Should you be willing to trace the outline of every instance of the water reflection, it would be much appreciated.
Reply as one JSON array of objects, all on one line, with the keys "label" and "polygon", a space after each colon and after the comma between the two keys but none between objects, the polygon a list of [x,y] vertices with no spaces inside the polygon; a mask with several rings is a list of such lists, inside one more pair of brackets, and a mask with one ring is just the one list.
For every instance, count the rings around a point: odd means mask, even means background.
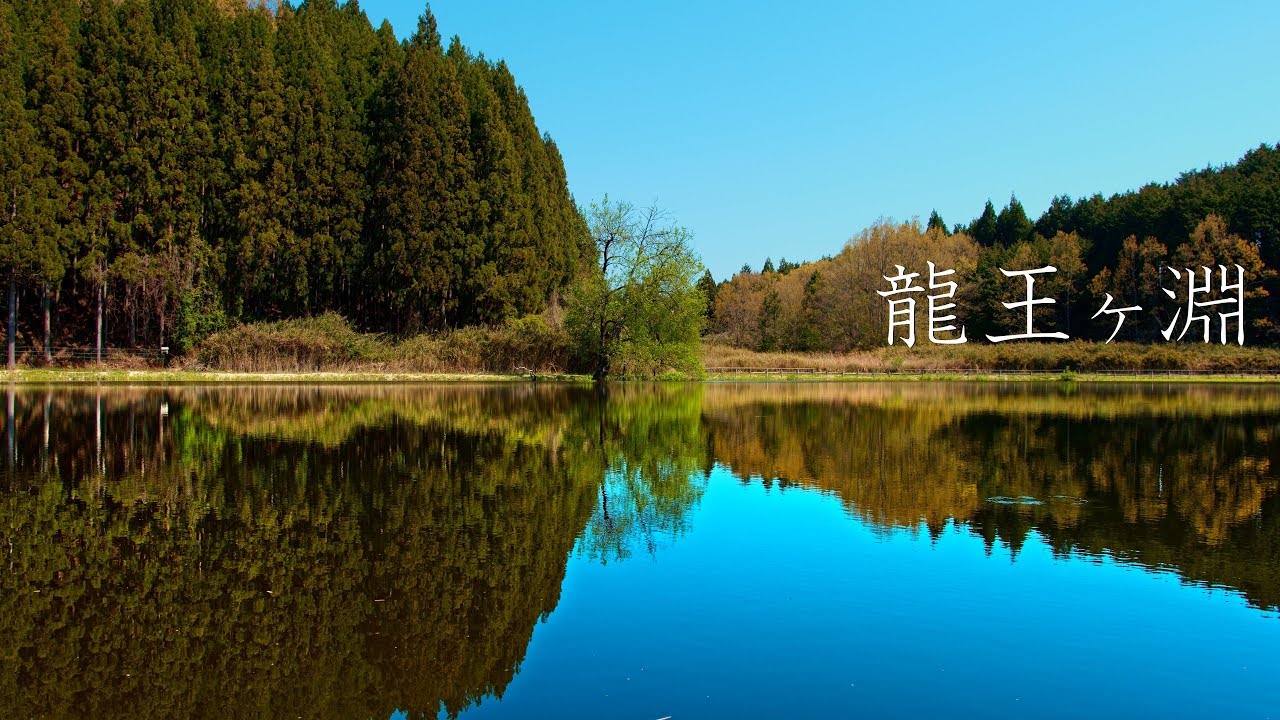
[{"label": "water reflection", "polygon": [[953,525],[1017,552],[1033,532],[1059,554],[1092,554],[1175,571],[1186,581],[1231,587],[1258,609],[1280,608],[1280,495],[1271,438],[1280,426],[1280,397],[1267,387],[1086,387],[913,384],[813,385],[615,386],[604,391],[564,386],[386,386],[19,390],[6,393],[6,471],[0,484],[0,544],[8,564],[0,574],[0,655],[13,670],[0,678],[0,705],[6,715],[119,717],[240,716],[373,717],[456,714],[485,698],[500,699],[518,672],[537,622],[556,609],[571,556],[606,565],[635,555],[661,557],[664,546],[698,530],[691,518],[717,465],[745,482],[816,489],[839,497],[854,520],[887,533],[903,529],[937,538]]},{"label": "water reflection", "polygon": [[771,477],[835,492],[858,518],[877,527],[924,529],[936,538],[950,520],[963,523],[991,546],[999,540],[1017,551],[1034,527],[1058,553],[1089,552],[1175,569],[1189,580],[1235,587],[1260,609],[1280,607],[1280,476],[1273,470],[1280,448],[1271,442],[1280,430],[1280,397],[1269,387],[1153,386],[1054,387],[1022,385],[922,384],[911,386],[810,386],[726,388],[707,400],[705,414],[715,456],[740,478]]}]

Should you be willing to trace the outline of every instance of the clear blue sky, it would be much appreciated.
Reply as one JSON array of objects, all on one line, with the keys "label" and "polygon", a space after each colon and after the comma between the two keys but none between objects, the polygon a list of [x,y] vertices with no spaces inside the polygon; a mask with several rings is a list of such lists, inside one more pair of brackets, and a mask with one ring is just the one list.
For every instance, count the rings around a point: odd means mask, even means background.
[{"label": "clear blue sky", "polygon": [[[907,2],[843,3],[519,1],[438,0],[431,5],[443,36],[459,35],[469,48],[506,61],[527,92],[539,126],[553,136],[564,155],[571,189],[581,206],[605,194],[644,205],[656,199],[694,233],[696,248],[717,278],[725,278],[747,261],[757,270],[765,258],[810,259],[837,252],[851,235],[882,217],[905,219],[938,209],[948,224],[973,220],[989,197],[1000,207],[1015,192],[1034,220],[1055,194],[1108,194],[1175,177],[1183,170],[1232,162],[1252,146],[1280,141],[1280,4],[1272,0],[1223,3],[1121,3]],[[402,38],[413,32],[422,4],[368,0],[361,4],[376,26],[387,17]]]}]

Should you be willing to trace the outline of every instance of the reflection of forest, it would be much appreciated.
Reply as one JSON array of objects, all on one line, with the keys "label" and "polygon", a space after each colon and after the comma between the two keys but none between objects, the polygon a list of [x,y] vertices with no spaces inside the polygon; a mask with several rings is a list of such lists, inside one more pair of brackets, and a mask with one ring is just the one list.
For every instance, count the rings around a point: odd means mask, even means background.
[{"label": "reflection of forest", "polygon": [[[1257,606],[1280,606],[1280,511],[1269,440],[1280,422],[1280,398],[1248,387],[1059,390],[1020,385],[802,385],[616,386],[604,394],[577,387],[353,386],[20,391],[12,395],[0,496],[0,542],[9,562],[0,575],[0,652],[13,670],[0,681],[0,706],[13,716],[387,716],[396,708],[431,716],[442,706],[454,713],[488,694],[500,695],[517,672],[537,620],[555,608],[571,548],[605,562],[683,531],[712,465],[720,462],[741,478],[759,477],[836,492],[858,518],[877,527],[939,530],[951,519],[1017,548],[1034,528],[1058,551],[1100,552],[1175,569],[1189,579],[1237,587]],[[1027,495],[1043,505],[1000,505],[986,498]]]},{"label": "reflection of forest", "polygon": [[[741,478],[772,478],[837,493],[856,516],[878,527],[924,529],[935,535],[951,520],[964,523],[991,543],[1000,540],[1017,550],[1035,528],[1057,552],[1104,553],[1149,565],[1173,568],[1190,580],[1238,587],[1256,606],[1280,607],[1280,476],[1273,470],[1280,448],[1270,441],[1280,434],[1280,399],[1270,387],[1152,386],[1055,387],[1020,384],[991,386],[963,384],[885,384],[712,386],[705,395],[703,413],[715,457]],[[1026,499],[1012,504],[989,501],[997,497]]]},{"label": "reflection of forest", "polygon": [[0,541],[10,562],[0,578],[0,654],[12,669],[0,683],[0,706],[7,716],[143,717],[220,716],[387,717],[396,709],[433,717],[441,706],[453,713],[489,694],[501,694],[517,670],[538,619],[555,609],[570,549],[588,527],[588,547],[603,559],[627,552],[627,539],[679,529],[685,511],[697,498],[696,467],[668,462],[697,429],[696,396],[674,415],[645,401],[613,403],[592,394],[496,389],[394,391],[298,388],[222,390],[20,392],[15,399],[0,502]]}]

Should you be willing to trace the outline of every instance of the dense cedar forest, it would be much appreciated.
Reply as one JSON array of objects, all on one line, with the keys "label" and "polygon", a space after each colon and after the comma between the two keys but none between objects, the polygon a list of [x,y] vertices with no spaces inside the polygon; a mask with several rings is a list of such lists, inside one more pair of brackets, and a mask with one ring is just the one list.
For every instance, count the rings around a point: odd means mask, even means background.
[{"label": "dense cedar forest", "polygon": [[523,91],[506,65],[469,52],[456,37],[445,46],[428,9],[408,41],[398,42],[389,23],[375,28],[355,1],[318,0],[253,8],[232,0],[0,0],[0,167],[4,217],[0,227],[0,273],[18,307],[19,345],[41,347],[50,326],[53,345],[94,345],[101,321],[107,346],[186,347],[211,331],[234,323],[339,312],[364,329],[402,333],[494,322],[542,311],[592,251],[586,227],[568,191],[563,162],[554,142],[538,130]]},{"label": "dense cedar forest", "polygon": [[[1172,183],[1146,185],[1137,191],[1078,199],[1060,196],[1033,222],[1015,197],[998,213],[990,201],[973,222],[948,226],[935,211],[926,223],[885,221],[860,233],[837,255],[806,263],[767,260],[757,273],[749,266],[718,286],[708,274],[699,283],[711,297],[707,328],[713,337],[733,345],[761,350],[844,351],[885,345],[888,303],[873,291],[890,288],[884,277],[897,263],[922,274],[917,284],[928,285],[927,260],[956,271],[958,312],[970,342],[987,342],[982,334],[1000,334],[1024,328],[1024,311],[1007,311],[1000,303],[1025,299],[1025,280],[1003,277],[998,268],[1017,270],[1053,265],[1058,273],[1038,278],[1036,296],[1056,298],[1056,305],[1036,308],[1036,331],[1066,333],[1073,338],[1105,341],[1115,325],[1114,319],[1092,319],[1109,293],[1116,299],[1112,307],[1142,306],[1143,312],[1129,317],[1117,340],[1159,341],[1185,299],[1185,289],[1163,268],[1240,263],[1246,271],[1246,344],[1280,343],[1280,287],[1275,270],[1280,269],[1280,146],[1262,144],[1231,165],[1185,173]],[[921,317],[917,318],[918,342],[928,343]],[[1165,297],[1160,287],[1181,291],[1176,302]]]}]

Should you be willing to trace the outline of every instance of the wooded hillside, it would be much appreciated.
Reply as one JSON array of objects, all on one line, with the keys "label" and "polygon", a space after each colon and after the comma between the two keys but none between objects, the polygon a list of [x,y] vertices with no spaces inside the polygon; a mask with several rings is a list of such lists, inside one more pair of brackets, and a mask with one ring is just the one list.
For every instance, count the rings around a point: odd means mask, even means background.
[{"label": "wooded hillside", "polygon": [[[1185,304],[1185,279],[1177,300],[1170,300],[1160,289],[1180,290],[1176,279],[1165,269],[1240,264],[1246,276],[1246,343],[1275,345],[1280,339],[1277,273],[1280,263],[1280,146],[1262,145],[1248,152],[1235,164],[1186,173],[1170,184],[1149,184],[1136,191],[1074,200],[1060,195],[1034,223],[1015,196],[999,213],[990,202],[973,222],[949,227],[935,211],[926,223],[883,221],[859,233],[836,255],[804,263],[766,261],[758,273],[748,267],[718,286],[708,275],[700,284],[713,299],[708,332],[725,343],[759,350],[842,351],[885,346],[889,304],[875,292],[891,287],[885,279],[899,264],[921,275],[915,285],[928,287],[928,261],[940,269],[955,269],[957,314],[970,342],[986,342],[982,335],[1025,330],[1025,311],[1008,311],[1001,303],[1025,299],[1024,279],[1004,277],[998,269],[1024,270],[1051,265],[1058,271],[1037,277],[1036,296],[1056,299],[1055,304],[1036,308],[1037,332],[1063,332],[1076,339],[1106,340],[1116,324],[1113,317],[1092,318],[1111,293],[1114,307],[1141,306],[1143,311],[1129,316],[1116,339],[1164,342],[1161,333]],[[928,343],[923,295],[917,321],[918,342]]]}]

